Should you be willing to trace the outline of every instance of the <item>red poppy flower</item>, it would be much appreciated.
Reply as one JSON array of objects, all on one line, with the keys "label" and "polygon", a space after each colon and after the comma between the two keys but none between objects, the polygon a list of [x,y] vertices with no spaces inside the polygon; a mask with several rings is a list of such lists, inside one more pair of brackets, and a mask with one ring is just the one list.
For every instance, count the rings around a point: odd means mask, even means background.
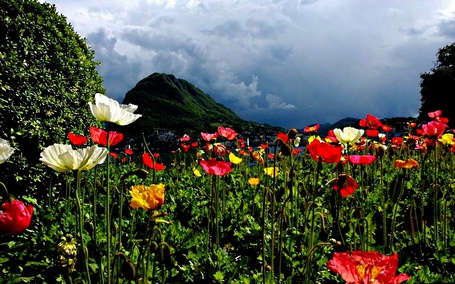
[{"label": "red poppy flower", "polygon": [[437,111],[427,113],[429,114],[427,115],[431,118],[436,118],[441,116],[442,112],[441,110],[437,110]]},{"label": "red poppy flower", "polygon": [[422,129],[426,135],[431,136],[440,137],[444,132],[447,127],[447,124],[437,121],[432,121],[430,122],[422,125]]},{"label": "red poppy flower", "polygon": [[[278,133],[277,135],[277,139],[281,140],[284,144],[285,143],[288,141],[288,135],[284,133]],[[263,149],[265,149],[264,147]]]},{"label": "red poppy flower", "polygon": [[379,131],[375,129],[367,129],[365,132],[368,137],[377,137],[379,135]]},{"label": "red poppy flower", "polygon": [[396,276],[395,275],[398,268],[398,256],[396,252],[391,256],[387,256],[375,251],[351,251],[353,252],[335,253],[332,259],[328,261],[327,266],[328,269],[340,275],[346,283],[357,284],[369,283],[386,284],[397,284],[403,282],[411,278],[406,274],[400,274]]},{"label": "red poppy flower", "polygon": [[183,137],[180,138],[180,141],[183,142],[187,142],[191,140],[190,136],[189,136],[186,134],[184,134]]},{"label": "red poppy flower", "polygon": [[18,234],[22,232],[29,227],[33,213],[34,209],[32,205],[24,205],[24,203],[18,200],[13,200],[10,202],[6,202],[1,205],[0,210],[0,233],[9,234]]},{"label": "red poppy flower", "polygon": [[424,130],[419,128],[420,129],[416,129],[416,134],[420,136],[423,136],[425,134]]},{"label": "red poppy flower", "polygon": [[227,152],[227,148],[222,144],[217,144],[213,145],[213,151],[216,156],[225,156]]},{"label": "red poppy flower", "polygon": [[408,123],[408,125],[410,128],[414,128],[418,125],[414,122],[410,122],[412,123]]},{"label": "red poppy flower", "polygon": [[346,197],[352,194],[358,189],[358,185],[354,178],[348,175],[344,174],[340,174],[337,179],[335,179],[333,184],[333,188],[335,191],[339,191],[342,196],[342,197]]},{"label": "red poppy flower", "polygon": [[398,146],[402,144],[403,142],[403,138],[401,137],[393,137],[391,140],[392,144]]},{"label": "red poppy flower", "polygon": [[142,160],[145,165],[154,170],[159,171],[163,170],[167,167],[165,165],[155,162],[151,157],[149,153],[144,153],[142,156]]},{"label": "red poppy flower", "polygon": [[88,140],[88,138],[82,135],[77,135],[72,132],[69,132],[68,135],[68,139],[69,139],[71,144],[77,146],[81,146],[85,144]]},{"label": "red poppy flower", "polygon": [[153,153],[154,158],[156,159],[160,158],[160,154],[158,153]]},{"label": "red poppy flower", "polygon": [[213,139],[217,139],[219,134],[217,133],[209,133],[201,132],[201,135],[204,140],[208,142],[209,142]]},{"label": "red poppy flower", "polygon": [[191,145],[192,148],[197,148],[199,146],[198,142],[192,142]]},{"label": "red poppy flower", "polygon": [[268,144],[266,143],[261,143],[260,148],[263,149],[267,149],[268,148]]},{"label": "red poppy flower", "polygon": [[117,159],[118,158],[118,154],[114,152],[110,152],[109,154],[112,158]]},{"label": "red poppy flower", "polygon": [[371,164],[376,160],[376,156],[372,155],[350,155],[349,158],[350,163],[356,165],[367,165]]},{"label": "red poppy flower", "polygon": [[231,172],[232,170],[231,166],[231,162],[219,161],[215,159],[212,160],[202,160],[201,159],[200,164],[205,171],[209,174],[214,175],[223,176]]},{"label": "red poppy flower", "polygon": [[320,128],[320,124],[316,124],[312,126],[306,126],[303,130],[304,133],[308,133],[317,132]]},{"label": "red poppy flower", "polygon": [[[90,126],[90,136],[93,142],[100,145],[105,146],[107,146],[107,131],[92,126],[91,128]],[[121,142],[123,139],[123,134],[114,131],[110,131],[109,134],[109,144],[110,146],[114,146]]]},{"label": "red poppy flower", "polygon": [[183,143],[182,142],[181,146],[183,150],[183,152],[188,152],[191,146],[189,145],[187,145]]},{"label": "red poppy flower", "polygon": [[129,155],[133,155],[134,153],[135,152],[131,149],[126,149],[125,152],[125,154]]},{"label": "red poppy flower", "polygon": [[270,153],[266,156],[271,160],[273,160],[275,156],[273,153]]},{"label": "red poppy flower", "polygon": [[304,151],[300,148],[295,148],[292,153],[293,156],[295,156]]},{"label": "red poppy flower", "polygon": [[318,139],[314,139],[307,147],[308,150],[313,160],[318,161],[320,161],[328,163],[336,163],[340,161],[341,157],[342,147],[334,146],[328,143],[322,142]]},{"label": "red poppy flower", "polygon": [[224,137],[229,140],[232,140],[238,135],[237,132],[232,129],[227,127],[219,126],[218,129],[218,133],[219,135]]},{"label": "red poppy flower", "polygon": [[392,127],[387,125],[382,125],[381,127],[384,132],[388,132],[392,130]]},{"label": "red poppy flower", "polygon": [[333,130],[329,130],[325,138],[326,141],[333,143],[338,143],[339,141],[335,134]]},{"label": "red poppy flower", "polygon": [[371,129],[376,129],[382,126],[382,124],[379,119],[375,116],[368,114],[367,115],[366,119],[362,119],[358,122],[361,127],[365,127]]}]

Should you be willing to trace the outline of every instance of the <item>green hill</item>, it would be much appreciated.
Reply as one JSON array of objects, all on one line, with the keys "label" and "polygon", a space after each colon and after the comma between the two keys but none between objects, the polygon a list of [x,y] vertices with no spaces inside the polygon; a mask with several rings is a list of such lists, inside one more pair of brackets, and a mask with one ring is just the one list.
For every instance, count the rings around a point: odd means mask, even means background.
[{"label": "green hill", "polygon": [[120,131],[129,136],[135,136],[144,134],[148,136],[160,131],[170,131],[178,134],[203,132],[215,132],[219,125],[232,128],[238,132],[247,131],[252,131],[256,132],[271,129],[279,130],[280,128],[244,120],[236,115],[232,110],[217,102],[210,96],[192,84],[185,80],[177,78],[173,75],[160,73],[153,73],[153,74],[139,81],[131,90],[127,92],[122,103],[126,104],[130,103],[138,105],[138,110],[135,112],[143,115],[140,119],[128,126],[122,127]]}]

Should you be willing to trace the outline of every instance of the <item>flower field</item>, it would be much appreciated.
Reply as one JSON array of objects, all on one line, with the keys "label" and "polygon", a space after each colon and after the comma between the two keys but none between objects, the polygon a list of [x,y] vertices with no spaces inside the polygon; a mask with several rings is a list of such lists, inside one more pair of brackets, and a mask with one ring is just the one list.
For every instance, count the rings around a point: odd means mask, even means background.
[{"label": "flower field", "polygon": [[[357,126],[331,130],[324,136],[317,136],[318,124],[277,134],[273,142],[254,147],[232,128],[221,126],[213,133],[201,132],[199,137],[181,136],[178,150],[167,153],[151,151],[144,140],[143,149],[110,150],[123,140],[123,134],[108,129],[110,124],[127,125],[140,118],[135,105],[124,106],[101,94],[96,94],[94,103],[89,104],[92,114],[107,127],[103,129],[94,126],[87,130],[88,136],[68,131],[68,142],[50,145],[41,151],[40,162],[48,167],[54,180],[43,200],[33,196],[16,196],[15,188],[1,188],[0,227],[0,283],[455,283],[455,263],[454,132],[447,128],[447,120],[439,110],[428,114],[428,123],[417,125],[411,120],[403,136],[394,136],[392,129],[370,113]],[[0,139],[0,162],[5,163],[14,152],[7,141]]]}]

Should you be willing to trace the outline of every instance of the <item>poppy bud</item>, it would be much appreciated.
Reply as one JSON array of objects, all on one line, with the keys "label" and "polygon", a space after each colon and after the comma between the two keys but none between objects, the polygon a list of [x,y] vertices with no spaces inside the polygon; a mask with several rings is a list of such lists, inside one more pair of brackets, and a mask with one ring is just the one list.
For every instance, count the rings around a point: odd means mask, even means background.
[{"label": "poppy bud", "polygon": [[34,209],[32,205],[24,205],[24,203],[18,200],[13,200],[10,202],[8,201],[2,204],[0,208],[0,233],[11,234],[18,234],[22,232],[29,227],[33,213]]},{"label": "poppy bud", "polygon": [[290,129],[287,134],[288,138],[289,139],[293,139],[297,136],[298,132],[297,129],[293,128],[294,129]]}]

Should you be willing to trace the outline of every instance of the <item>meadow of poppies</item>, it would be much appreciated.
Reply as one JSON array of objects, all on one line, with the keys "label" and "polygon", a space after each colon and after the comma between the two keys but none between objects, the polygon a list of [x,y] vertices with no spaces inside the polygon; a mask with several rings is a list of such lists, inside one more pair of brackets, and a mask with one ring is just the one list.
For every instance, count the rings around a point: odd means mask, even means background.
[{"label": "meadow of poppies", "polygon": [[[0,283],[405,283],[455,283],[454,195],[454,132],[447,128],[447,119],[437,110],[428,114],[428,123],[418,125],[410,120],[406,132],[396,137],[392,128],[370,113],[360,120],[358,126],[331,130],[324,136],[314,134],[320,129],[318,124],[277,134],[273,142],[253,147],[234,129],[222,125],[214,132],[203,132],[195,138],[185,135],[179,138],[180,149],[170,152],[157,152],[148,148],[145,140],[141,149],[115,148],[124,138],[122,133],[110,130],[109,124],[127,125],[141,118],[135,105],[123,105],[101,94],[96,94],[94,101],[87,106],[104,128],[93,126],[84,133],[74,133],[68,130],[68,139],[46,147],[40,154],[40,162],[47,166],[53,181],[43,199],[32,196],[16,196],[15,188],[1,188],[2,203],[0,209]],[[5,163],[14,152],[8,141],[0,139],[0,163]]]}]

